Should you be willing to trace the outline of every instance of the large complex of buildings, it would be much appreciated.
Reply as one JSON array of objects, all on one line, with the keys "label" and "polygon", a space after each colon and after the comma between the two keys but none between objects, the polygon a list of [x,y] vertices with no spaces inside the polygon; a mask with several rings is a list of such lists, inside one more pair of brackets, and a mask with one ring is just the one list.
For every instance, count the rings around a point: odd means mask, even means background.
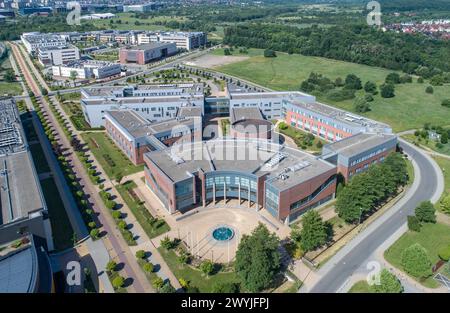
[{"label": "large complex of buildings", "polygon": [[85,60],[83,61],[76,61],[68,63],[64,65],[52,66],[52,72],[53,76],[71,78],[74,71],[77,79],[91,79],[89,78],[102,79],[122,74],[121,73],[121,66],[120,64],[103,61]]},{"label": "large complex of buildings", "polygon": [[[195,105],[182,105],[173,108],[173,116],[168,109],[160,111],[162,98],[169,102],[170,97],[185,98],[193,89],[180,90],[180,86],[157,85],[134,87],[105,87],[84,91],[82,102],[89,119],[103,124],[102,117],[106,119],[106,130],[116,143],[135,164],[145,163],[146,184],[159,198],[169,212],[185,211],[192,207],[233,197],[248,201],[266,209],[275,217],[285,223],[291,223],[307,210],[318,206],[333,198],[339,173],[347,181],[355,174],[366,169],[371,164],[379,162],[396,149],[397,138],[387,125],[316,102],[314,96],[298,92],[279,92],[247,93],[240,91],[229,92],[225,98],[208,98]],[[329,142],[324,148],[322,156],[315,156],[269,141],[273,136],[272,123],[266,119],[281,119],[291,126],[319,136]],[[205,112],[211,114],[228,112],[231,121],[229,137],[202,142],[194,122],[185,117],[180,120],[177,114],[186,115],[183,111],[197,117]],[[131,95],[129,105],[122,103],[127,93]],[[156,119],[150,112],[163,112]],[[214,112],[218,101],[222,110]],[[107,100],[105,94],[116,95]],[[169,90],[178,94],[169,96]],[[98,106],[93,114],[92,105]],[[160,134],[154,127],[161,127]]]},{"label": "large complex of buildings", "polygon": [[207,44],[207,34],[202,32],[184,32],[152,31],[116,30],[102,30],[100,31],[78,32],[48,33],[31,32],[22,34],[21,40],[29,53],[37,53],[39,48],[56,47],[63,47],[70,43],[74,43],[79,41],[88,40],[96,41],[104,43],[119,43],[129,45],[139,45],[163,43],[174,43],[177,49],[190,50],[198,48]]},{"label": "large complex of buildings", "polygon": [[120,63],[136,63],[142,65],[149,63],[149,62],[165,58],[174,55],[177,51],[177,46],[173,43],[154,42],[145,44],[134,47],[125,47],[120,49],[119,56]]},{"label": "large complex of buildings", "polygon": [[191,106],[200,107],[203,113],[204,96],[203,85],[194,83],[183,83],[185,84],[161,85],[118,86],[106,87],[87,87],[81,89],[81,105],[86,119],[92,127],[97,127],[104,126],[105,112],[107,111],[121,109],[131,109],[139,112],[141,116],[150,121],[161,121],[167,119],[176,117],[178,109],[185,106]]},{"label": "large complex of buildings", "polygon": [[29,54],[35,54],[39,51],[37,50],[43,48],[56,47],[63,47],[67,45],[66,39],[58,34],[48,33],[31,32],[29,33],[23,33],[21,36],[21,40]]},{"label": "large complex of buildings", "polygon": [[49,47],[42,47],[38,48],[38,60],[43,66],[60,65],[66,64],[72,61],[79,60],[80,56],[79,49],[74,46],[53,46]]}]

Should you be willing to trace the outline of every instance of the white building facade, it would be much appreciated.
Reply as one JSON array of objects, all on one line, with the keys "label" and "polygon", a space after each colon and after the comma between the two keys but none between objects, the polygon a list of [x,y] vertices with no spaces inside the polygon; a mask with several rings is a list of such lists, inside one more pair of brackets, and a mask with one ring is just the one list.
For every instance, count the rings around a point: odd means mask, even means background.
[{"label": "white building facade", "polygon": [[53,47],[42,47],[38,49],[38,60],[43,66],[60,65],[66,64],[72,61],[79,60],[80,56],[79,49],[74,46],[57,46]]}]

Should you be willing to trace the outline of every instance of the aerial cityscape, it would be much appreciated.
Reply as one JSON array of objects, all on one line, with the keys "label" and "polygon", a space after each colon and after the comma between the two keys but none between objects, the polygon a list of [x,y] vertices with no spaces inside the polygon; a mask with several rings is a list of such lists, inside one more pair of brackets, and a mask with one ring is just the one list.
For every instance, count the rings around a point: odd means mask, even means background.
[{"label": "aerial cityscape", "polygon": [[336,0],[224,1],[220,0],[120,1],[98,0],[0,0],[0,293],[126,293],[177,294],[176,308],[219,310],[221,305],[212,294],[240,294],[244,301],[229,305],[249,309],[275,309],[270,297],[298,297],[308,293],[450,293],[450,1],[409,0]]}]

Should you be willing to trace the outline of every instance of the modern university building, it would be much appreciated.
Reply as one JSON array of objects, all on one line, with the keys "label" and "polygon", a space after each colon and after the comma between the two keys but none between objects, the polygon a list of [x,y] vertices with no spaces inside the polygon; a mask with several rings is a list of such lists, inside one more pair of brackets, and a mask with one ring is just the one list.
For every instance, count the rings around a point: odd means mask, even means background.
[{"label": "modern university building", "polygon": [[[317,102],[314,96],[299,92],[272,92],[250,93],[237,90],[230,90],[225,98],[203,98],[201,87],[194,84],[173,85],[161,85],[101,87],[83,90],[82,104],[89,121],[105,126],[109,135],[135,164],[145,163],[145,173],[146,185],[155,193],[169,213],[185,212],[194,207],[232,198],[247,201],[249,206],[266,209],[276,218],[284,223],[290,223],[308,210],[321,205],[334,197],[337,181],[340,174],[346,182],[354,175],[365,170],[372,164],[383,161],[388,154],[396,150],[397,138],[388,125]],[[314,155],[281,145],[269,120],[281,120],[293,127],[313,134],[329,142],[324,147],[321,155]],[[194,116],[201,120],[204,115],[217,116],[230,116],[230,133],[225,137],[208,141],[201,141],[202,124],[194,123]],[[181,126],[183,131],[173,131]]]}]

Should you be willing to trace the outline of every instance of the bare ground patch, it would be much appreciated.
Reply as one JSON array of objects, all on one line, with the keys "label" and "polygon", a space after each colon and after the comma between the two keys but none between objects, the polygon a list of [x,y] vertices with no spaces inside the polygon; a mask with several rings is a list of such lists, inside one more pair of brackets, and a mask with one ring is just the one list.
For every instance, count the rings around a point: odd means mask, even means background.
[{"label": "bare ground patch", "polygon": [[186,62],[183,62],[187,65],[194,66],[206,68],[213,68],[238,62],[243,61],[249,59],[249,57],[247,56],[220,56],[208,54],[191,60]]}]

